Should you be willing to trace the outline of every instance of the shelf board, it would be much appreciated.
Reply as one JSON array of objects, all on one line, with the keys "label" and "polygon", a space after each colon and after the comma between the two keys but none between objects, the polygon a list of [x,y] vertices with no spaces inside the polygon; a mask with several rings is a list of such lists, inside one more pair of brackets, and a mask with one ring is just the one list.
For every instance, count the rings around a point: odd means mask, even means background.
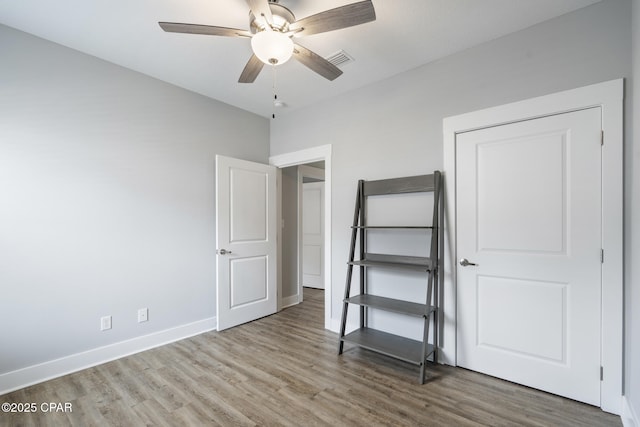
[{"label": "shelf board", "polygon": [[360,305],[392,312],[418,317],[424,317],[436,309],[432,306],[406,301],[394,299],[373,295],[363,294],[365,295],[358,295],[347,299],[348,304],[349,303]]},{"label": "shelf board", "polygon": [[368,328],[360,328],[343,337],[342,340],[385,355],[417,365],[422,365],[427,357],[434,351],[434,346],[428,343],[424,358],[422,354],[422,342],[395,335],[377,330]]},{"label": "shelf board", "polygon": [[440,172],[434,174],[415,176],[376,180],[363,181],[363,186],[364,196],[398,194],[420,192],[432,192],[436,190],[439,180]]},{"label": "shelf board", "polygon": [[348,262],[348,264],[356,266],[393,268],[406,269],[418,271],[431,271],[433,267],[433,263],[430,258],[424,257],[389,255],[366,253],[364,259]]},{"label": "shelf board", "polygon": [[351,226],[351,228],[362,229],[410,229],[432,229],[435,227],[431,226],[390,226],[392,225],[385,226],[379,225],[381,226]]}]

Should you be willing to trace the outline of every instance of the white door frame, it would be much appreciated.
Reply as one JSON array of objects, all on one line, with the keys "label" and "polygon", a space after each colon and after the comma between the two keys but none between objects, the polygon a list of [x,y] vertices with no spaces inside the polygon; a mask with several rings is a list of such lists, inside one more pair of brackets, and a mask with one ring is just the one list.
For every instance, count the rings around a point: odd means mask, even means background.
[{"label": "white door frame", "polygon": [[[298,266],[297,272],[298,286],[298,303],[303,302],[303,234],[303,182],[305,177],[321,180],[324,182],[325,176],[324,170],[306,165],[302,165],[298,166],[297,196],[298,216],[297,230],[298,232],[298,260],[297,258]],[[323,206],[326,202],[326,196],[323,190]]]},{"label": "white door frame", "polygon": [[[331,280],[331,199],[331,146],[330,144],[269,157],[269,164],[281,168],[319,161],[325,161],[325,202],[324,209],[325,213],[324,218],[324,261],[325,299],[324,303],[325,311],[325,329],[331,329],[331,315],[332,311],[331,302],[332,291]],[[282,228],[278,226],[278,241],[282,243]],[[278,205],[281,206],[281,188],[279,185],[278,190]],[[279,282],[278,289],[281,290],[281,277],[278,277]],[[281,259],[281,245],[279,245],[279,259]],[[279,291],[279,300],[282,300],[282,295]]]},{"label": "white door frame", "polygon": [[602,113],[602,124],[604,132],[604,143],[602,151],[602,240],[605,261],[602,266],[602,325],[601,358],[603,369],[603,378],[601,384],[601,409],[619,415],[622,409],[623,351],[623,116],[624,85],[623,78],[487,109],[443,119],[446,222],[445,227],[444,323],[441,353],[444,363],[456,366],[456,268],[454,263],[457,259],[456,240],[456,134],[514,122],[600,106]]}]

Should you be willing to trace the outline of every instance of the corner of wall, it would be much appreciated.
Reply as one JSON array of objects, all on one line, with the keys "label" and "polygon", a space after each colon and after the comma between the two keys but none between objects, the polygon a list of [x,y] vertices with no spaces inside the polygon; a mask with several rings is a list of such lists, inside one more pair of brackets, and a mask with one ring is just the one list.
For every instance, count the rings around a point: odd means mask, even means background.
[{"label": "corner of wall", "polygon": [[622,409],[621,419],[624,427],[640,427],[640,420],[634,410],[630,405],[628,400],[626,396],[623,396]]}]

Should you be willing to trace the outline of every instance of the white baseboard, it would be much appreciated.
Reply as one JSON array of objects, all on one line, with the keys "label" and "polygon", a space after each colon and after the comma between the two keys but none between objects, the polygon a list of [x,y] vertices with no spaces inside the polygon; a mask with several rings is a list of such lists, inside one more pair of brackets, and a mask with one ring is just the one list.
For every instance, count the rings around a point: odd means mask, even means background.
[{"label": "white baseboard", "polygon": [[626,396],[622,396],[622,412],[621,416],[622,422],[624,427],[640,427],[640,420],[638,417],[638,415],[630,404]]},{"label": "white baseboard", "polygon": [[331,318],[330,320],[330,324],[328,329],[333,332],[338,333],[340,332],[340,321],[339,319]]},{"label": "white baseboard", "polygon": [[283,297],[281,303],[281,307],[282,309],[295,305],[299,303],[297,294],[287,297]]},{"label": "white baseboard", "polygon": [[217,328],[217,317],[213,317],[199,321],[120,342],[78,353],[6,373],[0,375],[0,395],[8,393],[28,386],[75,372],[143,351],[213,330]]}]

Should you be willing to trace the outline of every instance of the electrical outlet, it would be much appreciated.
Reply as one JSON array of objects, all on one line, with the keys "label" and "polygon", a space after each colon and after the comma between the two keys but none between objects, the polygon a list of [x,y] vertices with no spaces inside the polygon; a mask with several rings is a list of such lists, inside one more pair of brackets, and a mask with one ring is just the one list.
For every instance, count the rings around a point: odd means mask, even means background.
[{"label": "electrical outlet", "polygon": [[103,331],[108,330],[112,328],[112,317],[110,316],[105,316],[101,318],[101,331]]},{"label": "electrical outlet", "polygon": [[148,321],[148,308],[142,308],[138,310],[138,321],[139,323]]}]

